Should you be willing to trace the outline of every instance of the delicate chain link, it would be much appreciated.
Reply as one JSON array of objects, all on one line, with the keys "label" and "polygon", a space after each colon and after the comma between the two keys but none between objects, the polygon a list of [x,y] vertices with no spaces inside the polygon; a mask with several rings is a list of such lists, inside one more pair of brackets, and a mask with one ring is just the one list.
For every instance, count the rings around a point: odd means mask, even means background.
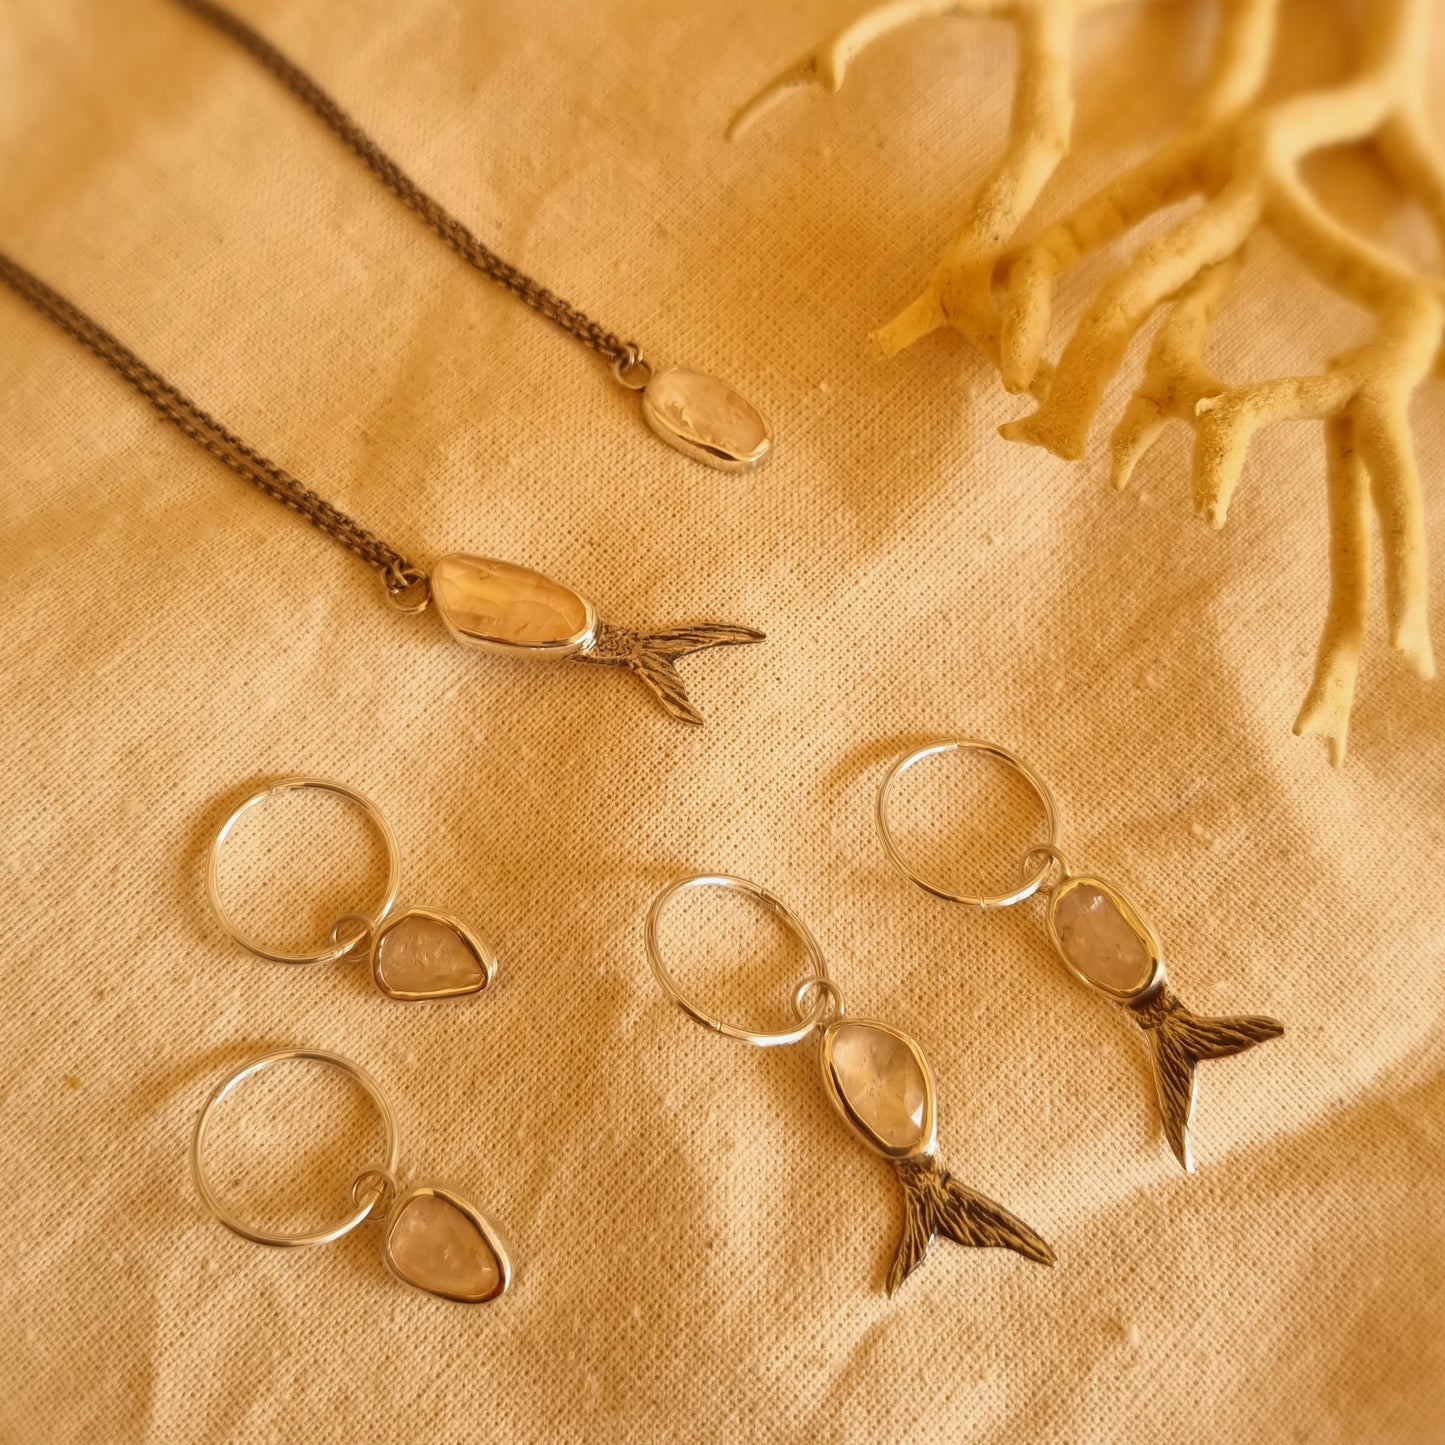
[{"label": "delicate chain link", "polygon": [[634,365],[642,356],[637,345],[623,340],[490,250],[472,231],[417,185],[335,100],[308,75],[243,20],[213,0],[175,0],[183,7],[237,43],[309,108],[368,167],[375,176],[459,256],[549,320],[615,365],[625,360]]},{"label": "delicate chain link", "polygon": [[270,497],[298,513],[382,573],[389,594],[401,594],[424,579],[424,574],[402,555],[243,441],[152,369],[118,339],[18,263],[0,251],[0,281],[120,374],[164,417],[221,462]]}]

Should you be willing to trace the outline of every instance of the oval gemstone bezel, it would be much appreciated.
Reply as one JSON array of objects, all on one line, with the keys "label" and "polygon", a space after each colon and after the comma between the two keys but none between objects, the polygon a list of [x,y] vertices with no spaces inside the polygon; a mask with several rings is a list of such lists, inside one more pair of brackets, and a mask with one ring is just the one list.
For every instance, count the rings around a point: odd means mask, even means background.
[{"label": "oval gemstone bezel", "polygon": [[[1050,940],[1064,964],[1077,979],[1088,987],[1119,1001],[1137,1001],[1153,992],[1164,982],[1165,974],[1161,943],[1153,928],[1128,898],[1116,887],[1093,875],[1067,875],[1050,894],[1046,917],[1046,927]],[[1148,951],[1149,964],[1143,983],[1128,989],[1118,989],[1089,977],[1072,962],[1065,951],[1058,923],[1058,910],[1065,896],[1081,887],[1091,888],[1105,894]]]},{"label": "oval gemstone bezel", "polygon": [[[766,420],[751,402],[727,382],[709,373],[683,366],[669,366],[653,374],[642,393],[642,406],[644,417],[650,427],[664,442],[693,459],[719,470],[745,473],[756,469],[768,458],[772,447],[771,430]],[[747,409],[756,420],[763,439],[749,452],[743,453],[711,443],[695,433],[681,428],[658,404],[656,393],[663,392],[668,383],[676,384],[679,378],[691,378],[726,391]]]},{"label": "oval gemstone bezel", "polygon": [[[410,1287],[443,1299],[467,1305],[486,1303],[501,1296],[510,1287],[512,1272],[510,1255],[505,1241],[493,1223],[465,1198],[442,1186],[414,1186],[400,1195],[393,1205],[386,1219],[382,1248],[383,1259],[387,1267],[397,1278]],[[418,1283],[400,1268],[392,1253],[393,1233],[408,1205],[421,1197],[439,1198],[462,1214],[478,1231],[496,1266],[497,1280],[491,1291],[483,1295],[465,1295],[432,1288]]]},{"label": "oval gemstone bezel", "polygon": [[[899,1160],[933,1154],[936,1146],[936,1094],[933,1077],[926,1058],[917,1042],[899,1029],[877,1020],[844,1015],[832,1021],[821,1038],[820,1063],[827,1094],[835,1108],[864,1143],[888,1159]],[[856,1114],[835,1073],[834,1050],[838,1035],[846,1027],[862,1027],[880,1031],[905,1045],[918,1065],[924,1084],[924,1111],[920,1139],[913,1144],[903,1147],[891,1145],[875,1133],[871,1127]]]},{"label": "oval gemstone bezel", "polygon": [[[591,602],[576,590],[533,569],[499,559],[460,553],[447,553],[433,565],[431,594],[438,613],[453,638],[465,647],[511,656],[568,658],[586,650],[595,642],[598,625],[596,610]],[[571,596],[580,605],[583,615],[582,625],[571,634],[543,642],[534,643],[518,642],[469,630],[455,619],[437,585],[437,575],[449,564],[459,564],[471,567],[481,566],[522,579],[533,580]]]},{"label": "oval gemstone bezel", "polygon": [[[402,1001],[422,1001],[464,996],[482,991],[491,984],[498,966],[497,954],[464,923],[453,915],[413,905],[392,915],[378,928],[372,942],[370,958],[373,981],[381,992],[391,998]],[[397,989],[387,984],[382,977],[381,945],[387,934],[406,919],[418,917],[428,919],[453,931],[474,954],[480,970],[480,980],[472,985],[426,991],[412,991]]]}]

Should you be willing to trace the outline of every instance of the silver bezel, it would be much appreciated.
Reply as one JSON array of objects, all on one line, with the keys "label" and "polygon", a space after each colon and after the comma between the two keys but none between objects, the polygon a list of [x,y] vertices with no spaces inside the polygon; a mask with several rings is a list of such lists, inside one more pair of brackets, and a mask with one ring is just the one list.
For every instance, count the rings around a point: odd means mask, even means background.
[{"label": "silver bezel", "polygon": [[[926,1058],[917,1042],[904,1032],[884,1022],[845,1014],[832,1022],[823,1033],[820,1048],[820,1066],[828,1095],[835,1108],[862,1140],[877,1152],[893,1161],[931,1155],[936,1147],[936,1092],[933,1077]],[[842,1028],[852,1026],[871,1028],[887,1034],[905,1045],[919,1065],[925,1086],[925,1107],[922,1136],[917,1144],[903,1148],[887,1144],[854,1112],[837,1080],[833,1065],[833,1052],[837,1034]]]},{"label": "silver bezel", "polygon": [[[771,430],[766,419],[751,402],[727,382],[691,367],[667,366],[656,372],[648,381],[642,392],[641,402],[644,419],[657,436],[671,447],[699,462],[719,470],[738,473],[751,472],[761,467],[771,454],[772,446]],[[686,436],[658,408],[652,397],[653,388],[665,378],[678,373],[704,376],[725,388],[752,410],[763,430],[764,439],[759,450],[749,457],[721,453]]]},{"label": "silver bezel", "polygon": [[[370,960],[373,980],[377,988],[388,997],[402,1001],[421,1001],[462,996],[481,992],[491,984],[497,970],[498,960],[494,951],[465,924],[453,915],[413,905],[393,915],[376,932],[372,942]],[[393,989],[382,980],[380,954],[382,941],[391,930],[408,917],[422,917],[438,923],[454,931],[474,954],[482,970],[482,979],[474,985],[421,992]]]},{"label": "silver bezel", "polygon": [[[414,1186],[403,1193],[395,1202],[386,1220],[382,1246],[383,1260],[394,1276],[409,1286],[439,1298],[470,1305],[486,1303],[501,1296],[510,1287],[512,1272],[510,1256],[505,1240],[491,1221],[466,1199],[450,1190],[439,1186]],[[391,1245],[393,1232],[406,1206],[419,1197],[440,1198],[463,1214],[477,1229],[496,1263],[498,1278],[495,1288],[486,1295],[478,1296],[459,1295],[419,1285],[402,1271],[393,1258]]]},{"label": "silver bezel", "polygon": [[[532,569],[500,559],[460,553],[450,553],[439,559],[432,569],[432,598],[434,607],[451,636],[462,646],[489,653],[517,657],[566,659],[587,650],[594,644],[599,624],[596,609],[590,600],[569,586]],[[584,609],[584,626],[566,639],[540,644],[519,644],[481,637],[463,630],[452,621],[445,604],[437,594],[435,580],[437,571],[450,559],[493,565],[530,573],[576,597]]]},{"label": "silver bezel", "polygon": [[[1060,958],[1073,976],[1088,987],[1120,1002],[1138,1002],[1151,994],[1164,984],[1166,977],[1161,943],[1153,928],[1125,894],[1113,885],[1093,875],[1066,875],[1050,894],[1045,922],[1048,935]],[[1093,887],[1107,895],[1150,950],[1150,966],[1144,982],[1133,989],[1119,990],[1093,980],[1076,968],[1065,953],[1057,923],[1057,912],[1060,902],[1071,890],[1083,886]]]}]

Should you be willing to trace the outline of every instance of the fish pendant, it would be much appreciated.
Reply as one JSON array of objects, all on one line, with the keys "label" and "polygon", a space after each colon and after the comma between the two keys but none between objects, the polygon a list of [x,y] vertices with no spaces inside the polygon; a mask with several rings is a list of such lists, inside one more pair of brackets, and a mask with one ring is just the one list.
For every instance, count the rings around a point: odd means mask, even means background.
[{"label": "fish pendant", "polygon": [[1054,1264],[1054,1252],[1035,1231],[997,1204],[957,1182],[936,1158],[936,1095],[931,1071],[917,1042],[888,1024],[844,1015],[834,1020],[821,1035],[820,1060],[825,1087],[831,1102],[858,1138],[893,1165],[904,1193],[904,1229],[886,1280],[890,1297],[924,1260],[935,1237],[941,1235],[967,1247],[1001,1247],[1011,1249],[1040,1264]]},{"label": "fish pendant", "polygon": [[720,623],[704,623],[642,634],[599,620],[592,603],[572,589],[530,569],[501,561],[455,553],[440,558],[430,576],[430,594],[445,625],[458,642],[477,649],[516,656],[567,659],[628,669],[644,682],[671,716],[692,724],[702,724],[703,717],[690,700],[675,663],[684,656],[717,646],[760,642],[765,634],[749,628]]},{"label": "fish pendant", "polygon": [[1065,874],[1049,897],[1046,919],[1047,934],[1070,971],[1081,981],[1121,1006],[1146,1035],[1165,1135],[1177,1160],[1188,1173],[1195,1169],[1188,1133],[1197,1095],[1196,1067],[1200,1062],[1234,1055],[1284,1033],[1281,1022],[1261,1016],[1209,1017],[1192,1014],[1169,989],[1160,942],[1151,926],[1119,890],[1095,877]]}]

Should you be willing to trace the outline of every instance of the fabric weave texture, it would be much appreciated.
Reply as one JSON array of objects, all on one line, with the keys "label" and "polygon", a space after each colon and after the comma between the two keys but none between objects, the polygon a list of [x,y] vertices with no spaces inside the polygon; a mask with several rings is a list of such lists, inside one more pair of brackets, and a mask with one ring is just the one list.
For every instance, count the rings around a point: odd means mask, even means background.
[{"label": "fabric weave texture", "polygon": [[[705,728],[676,724],[622,671],[480,657],[386,606],[374,574],[164,426],[119,380],[16,300],[0,293],[0,541],[4,561],[0,1088],[8,1245],[0,1282],[0,1439],[19,1441],[481,1440],[1420,1441],[1445,1437],[1445,888],[1445,692],[1411,676],[1373,626],[1344,770],[1290,732],[1325,607],[1327,538],[1319,429],[1284,426],[1259,440],[1224,532],[1192,518],[1183,437],[1166,438],[1127,495],[1111,494],[1101,451],[1074,468],[997,438],[1021,404],[948,335],[880,363],[866,335],[918,290],[1000,141],[1012,85],[1009,33],[991,22],[932,21],[877,47],[833,100],[802,94],[732,146],[721,139],[732,106],[857,8],[834,0],[529,4],[521,0],[240,0],[241,8],[498,251],[651,353],[727,377],[773,421],[777,452],[756,476],[712,473],[659,445],[595,358],[457,261],[258,67],[166,0],[18,0],[0,23],[0,242],[258,448],[417,559],[463,549],[536,567],[588,593],[605,618],[640,628],[725,619],[769,636],[682,663]],[[1168,1156],[1138,1038],[1115,1010],[1068,979],[1030,908],[984,916],[929,899],[890,870],[871,828],[874,788],[897,751],[955,732],[993,738],[1027,755],[1061,798],[1069,857],[1128,890],[1161,931],[1176,991],[1197,1012],[1275,1014],[1285,1037],[1202,1070],[1192,1180]],[[891,1302],[882,1287],[903,1216],[897,1183],[830,1112],[811,1047],[757,1051],[694,1028],[653,985],[641,942],[644,910],[666,880],[689,870],[733,871],[777,890],[813,927],[851,1010],[917,1037],[939,1082],[940,1154],[956,1176],[1038,1228],[1060,1257],[1055,1269],[943,1242]],[[458,1188],[507,1230],[517,1278],[505,1300],[470,1312],[407,1290],[383,1270],[375,1228],[318,1251],[265,1251],[227,1233],[201,1209],[186,1173],[188,1135],[212,1083],[251,1054],[296,1043],[343,1051],[373,1072],[397,1106],[408,1177]],[[235,950],[207,912],[202,868],[214,827],[260,778],[299,771],[342,778],[379,802],[401,839],[404,900],[456,912],[499,950],[497,985],[476,999],[406,1006],[377,995],[361,968],[273,966]],[[1197,82],[1212,8],[1194,0],[1091,20],[1081,43],[1077,146],[1049,197],[1080,197],[1178,125]],[[1359,338],[1362,322],[1263,244],[1219,332],[1222,374],[1285,374]],[[368,884],[375,861],[339,814],[335,830],[248,831],[227,878],[276,931],[324,928],[332,863]],[[298,1213],[335,1213],[348,1181],[317,1130],[340,1113],[259,1091],[223,1178],[274,1203],[265,1168],[289,1171]],[[680,967],[714,1005],[781,1027],[790,965],[755,917],[725,909]],[[1426,231],[1360,157],[1342,154],[1311,177],[1350,221],[1438,266]],[[1298,0],[1286,85],[1348,61],[1349,6]],[[1432,383],[1413,407],[1435,553],[1445,555],[1445,385]],[[1432,630],[1445,644],[1438,565]]]}]

